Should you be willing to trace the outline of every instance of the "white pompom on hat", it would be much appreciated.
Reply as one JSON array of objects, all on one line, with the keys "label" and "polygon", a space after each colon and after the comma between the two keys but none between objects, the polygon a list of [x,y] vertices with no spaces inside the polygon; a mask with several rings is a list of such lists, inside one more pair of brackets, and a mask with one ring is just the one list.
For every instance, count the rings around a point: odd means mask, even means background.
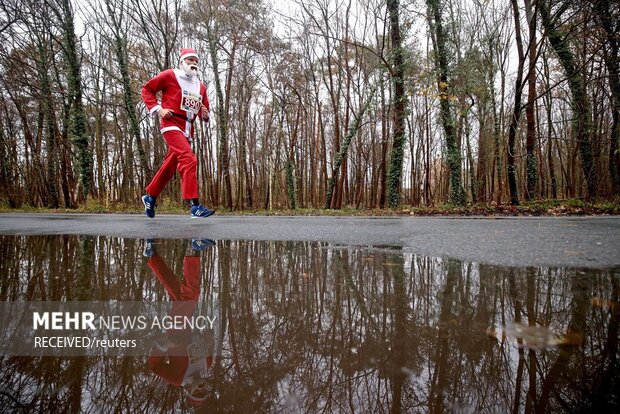
[{"label": "white pompom on hat", "polygon": [[198,56],[196,52],[193,48],[182,48],[180,52],[180,56],[179,61],[182,62],[183,62],[183,60],[190,57],[194,57],[198,59]]}]

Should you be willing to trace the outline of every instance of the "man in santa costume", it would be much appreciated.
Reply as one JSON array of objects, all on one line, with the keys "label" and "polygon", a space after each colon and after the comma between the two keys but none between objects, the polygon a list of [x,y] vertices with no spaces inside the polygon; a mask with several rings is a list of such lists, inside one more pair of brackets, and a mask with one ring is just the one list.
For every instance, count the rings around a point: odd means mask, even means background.
[{"label": "man in santa costume", "polygon": [[[209,104],[205,85],[197,78],[199,58],[194,49],[185,48],[180,51],[179,68],[165,70],[147,82],[141,90],[142,97],[151,116],[159,115],[161,122],[161,133],[168,146],[168,152],[162,165],[151,182],[146,188],[147,194],[142,197],[145,208],[145,214],[152,219],[155,215],[156,200],[166,184],[172,179],[177,169],[181,177],[181,189],[183,199],[191,202],[191,218],[206,218],[215,212],[201,205],[199,199],[196,170],[197,166],[197,159],[190,145],[194,130],[194,121],[200,117],[207,123],[209,119]],[[155,96],[161,91],[161,102]]]},{"label": "man in santa costume", "polygon": [[[178,326],[171,326],[165,333],[165,338],[155,342],[149,353],[148,364],[154,373],[171,385],[184,388],[187,393],[187,404],[198,407],[205,403],[208,395],[208,379],[212,374],[212,368],[215,350],[215,331],[211,322],[211,327],[199,329],[183,328],[182,323]],[[216,245],[215,241],[209,239],[192,240],[183,261],[183,276],[182,281],[177,277],[157,251],[154,240],[147,239],[143,255],[149,258],[147,265],[163,285],[171,301],[171,308],[168,314],[171,320],[191,319],[195,315],[205,317],[205,310],[199,311],[198,306],[201,290],[201,274],[200,253]],[[217,319],[214,314],[204,325]]]}]

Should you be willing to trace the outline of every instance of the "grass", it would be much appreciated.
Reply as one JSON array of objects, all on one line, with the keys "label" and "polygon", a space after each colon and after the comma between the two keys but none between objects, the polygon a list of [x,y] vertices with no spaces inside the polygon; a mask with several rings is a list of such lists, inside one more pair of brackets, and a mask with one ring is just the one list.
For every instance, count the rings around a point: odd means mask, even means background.
[{"label": "grass", "polygon": [[[476,204],[464,206],[457,206],[450,204],[445,204],[432,207],[416,207],[403,205],[395,209],[357,209],[350,207],[344,207],[338,210],[308,208],[290,209],[254,210],[232,211],[220,208],[216,208],[218,215],[233,215],[238,216],[251,215],[274,216],[421,216],[558,216],[581,215],[620,215],[620,196],[614,199],[591,202],[580,199],[554,200],[540,200],[525,202],[518,206],[489,204]],[[0,212],[30,212],[53,213],[96,213],[100,214],[121,213],[128,213],[143,214],[142,205],[138,203],[127,204],[120,202],[112,202],[103,204],[97,200],[89,199],[86,204],[74,209],[59,208],[55,209],[33,207],[27,204],[17,208],[11,208],[6,201],[0,199]],[[158,207],[158,214],[189,214],[189,208],[168,198],[164,198]]]}]

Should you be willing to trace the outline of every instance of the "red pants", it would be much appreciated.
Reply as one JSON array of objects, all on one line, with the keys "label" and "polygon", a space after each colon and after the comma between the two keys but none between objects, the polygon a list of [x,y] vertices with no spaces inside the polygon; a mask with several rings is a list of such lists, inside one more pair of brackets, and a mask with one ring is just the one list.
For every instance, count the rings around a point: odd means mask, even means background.
[{"label": "red pants", "polygon": [[162,165],[155,175],[152,181],[146,188],[147,193],[152,196],[156,197],[160,194],[164,187],[173,177],[176,170],[178,170],[181,176],[181,190],[183,199],[191,199],[198,198],[198,187],[196,174],[197,160],[195,155],[187,139],[182,132],[173,130],[164,133],[163,137],[168,145],[168,152]]},{"label": "red pants", "polygon": [[200,293],[200,257],[196,256],[185,256],[183,264],[183,270],[184,276],[182,285],[176,276],[165,263],[159,255],[155,255],[146,263],[155,275],[162,283],[173,302],[178,301],[196,301]]}]

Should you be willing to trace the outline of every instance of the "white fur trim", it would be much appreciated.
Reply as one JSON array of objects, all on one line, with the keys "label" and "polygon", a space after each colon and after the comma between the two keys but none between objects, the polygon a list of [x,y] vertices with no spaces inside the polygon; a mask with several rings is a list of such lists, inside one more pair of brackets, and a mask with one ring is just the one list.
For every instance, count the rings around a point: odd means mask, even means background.
[{"label": "white fur trim", "polygon": [[160,131],[162,134],[169,131],[173,131],[173,130],[181,132],[185,134],[183,130],[176,126],[169,126],[167,127],[161,128]]},{"label": "white fur trim", "polygon": [[156,104],[149,112],[149,114],[152,116],[156,116],[159,110],[163,109],[162,108],[160,104]]},{"label": "white fur trim", "polygon": [[189,57],[194,57],[198,59],[198,55],[195,53],[185,53],[187,54],[181,55],[179,60],[180,62]]}]

